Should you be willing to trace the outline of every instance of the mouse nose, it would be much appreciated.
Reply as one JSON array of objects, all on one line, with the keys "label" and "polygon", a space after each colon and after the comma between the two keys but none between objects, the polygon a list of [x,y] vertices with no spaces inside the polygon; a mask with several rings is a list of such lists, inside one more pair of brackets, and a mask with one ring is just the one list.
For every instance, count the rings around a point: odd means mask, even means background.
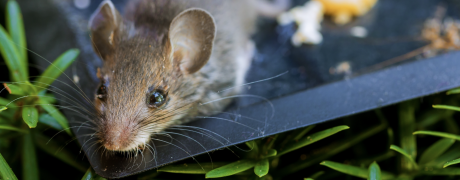
[{"label": "mouse nose", "polygon": [[118,130],[114,130],[110,131],[107,131],[105,135],[102,138],[102,144],[107,150],[116,151],[124,151],[130,142],[129,141],[131,135],[130,133],[126,133],[126,130],[116,131]]}]

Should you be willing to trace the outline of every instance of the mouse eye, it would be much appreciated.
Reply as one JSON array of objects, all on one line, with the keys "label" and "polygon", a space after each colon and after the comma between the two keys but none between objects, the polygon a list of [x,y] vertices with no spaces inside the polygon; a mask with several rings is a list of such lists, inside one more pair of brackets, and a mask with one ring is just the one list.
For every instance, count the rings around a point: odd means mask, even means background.
[{"label": "mouse eye", "polygon": [[152,108],[158,108],[162,106],[166,101],[166,96],[163,92],[159,90],[156,90],[150,93],[148,98],[147,101],[148,106]]},{"label": "mouse eye", "polygon": [[102,85],[98,88],[97,93],[97,95],[96,93],[97,98],[101,99],[105,99],[107,93],[106,90],[106,86]]}]

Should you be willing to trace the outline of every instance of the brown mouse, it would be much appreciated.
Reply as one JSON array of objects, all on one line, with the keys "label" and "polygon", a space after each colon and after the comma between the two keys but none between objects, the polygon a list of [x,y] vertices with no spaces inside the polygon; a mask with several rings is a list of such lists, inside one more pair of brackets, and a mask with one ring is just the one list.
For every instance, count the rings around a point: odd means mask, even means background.
[{"label": "brown mouse", "polygon": [[[186,122],[199,115],[207,116],[223,110],[231,102],[230,98],[207,103],[219,99],[240,93],[246,72],[250,65],[254,46],[249,36],[254,32],[257,14],[273,16],[286,7],[287,3],[276,8],[261,0],[130,0],[126,7],[124,18],[117,11],[111,1],[105,0],[92,16],[89,26],[94,49],[104,63],[97,73],[101,81],[96,93],[95,104],[98,118],[94,120],[98,140],[107,150],[126,152],[145,147],[152,136],[173,125]],[[223,92],[217,92],[227,87],[237,87]]]}]

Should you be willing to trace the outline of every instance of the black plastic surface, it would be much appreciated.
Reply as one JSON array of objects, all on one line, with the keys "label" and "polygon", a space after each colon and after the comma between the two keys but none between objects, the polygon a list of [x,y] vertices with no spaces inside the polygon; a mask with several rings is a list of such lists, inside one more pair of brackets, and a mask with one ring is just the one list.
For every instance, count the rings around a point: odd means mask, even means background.
[{"label": "black plastic surface", "polygon": [[[388,105],[460,86],[460,60],[460,52],[454,52],[423,60],[410,59],[402,63],[350,78],[329,73],[329,69],[344,61],[350,61],[353,72],[363,71],[367,68],[391,58],[396,57],[423,46],[427,43],[418,39],[425,20],[433,16],[438,5],[447,7],[448,16],[458,17],[459,3],[454,1],[416,0],[381,0],[373,10],[366,15],[343,27],[338,27],[327,21],[323,23],[324,42],[317,46],[292,47],[288,40],[295,26],[278,27],[272,20],[260,20],[261,31],[254,36],[258,50],[247,78],[248,82],[269,78],[287,71],[288,73],[277,78],[247,86],[245,96],[238,98],[228,112],[217,115],[213,118],[200,119],[186,125],[197,128],[177,127],[183,130],[167,130],[173,138],[165,136],[156,136],[154,141],[157,154],[146,151],[136,157],[127,158],[120,154],[105,154],[98,144],[94,144],[90,136],[82,136],[93,133],[84,128],[73,129],[91,164],[98,174],[110,178],[124,177],[193,156],[247,141],[291,130]],[[91,100],[97,86],[96,69],[101,63],[92,50],[86,24],[90,15],[101,1],[93,1],[89,9],[76,9],[70,1],[55,1],[38,0],[22,4],[30,48],[48,59],[54,59],[58,54],[71,47],[79,47],[83,52],[76,63],[66,71],[70,78],[79,77],[77,84]],[[75,86],[70,87],[60,83],[55,83],[58,90],[67,93],[84,107],[90,107],[90,103],[86,101]],[[72,126],[80,126],[90,115],[64,110]],[[365,27],[369,32],[368,37],[363,39],[350,36],[349,32],[350,28],[357,25]],[[62,97],[60,103],[64,105],[76,105],[75,102],[65,101]],[[125,1],[113,1],[121,11]],[[43,67],[49,65],[41,60],[37,62]],[[66,77],[61,77],[62,81],[72,84]],[[294,1],[298,4],[306,1]]]}]

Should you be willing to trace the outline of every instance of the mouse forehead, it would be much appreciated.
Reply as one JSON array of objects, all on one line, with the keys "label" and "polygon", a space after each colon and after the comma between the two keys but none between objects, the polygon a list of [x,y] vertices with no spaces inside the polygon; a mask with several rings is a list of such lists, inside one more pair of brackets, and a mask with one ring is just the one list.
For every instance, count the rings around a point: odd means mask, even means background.
[{"label": "mouse forehead", "polygon": [[167,58],[167,54],[164,48],[156,43],[151,43],[146,40],[129,40],[121,44],[117,49],[113,63],[114,64],[107,69],[107,73],[110,83],[109,90],[123,90],[124,92],[137,93],[145,92],[153,86],[160,86],[165,84],[164,79],[169,76],[170,63],[171,61]]}]

